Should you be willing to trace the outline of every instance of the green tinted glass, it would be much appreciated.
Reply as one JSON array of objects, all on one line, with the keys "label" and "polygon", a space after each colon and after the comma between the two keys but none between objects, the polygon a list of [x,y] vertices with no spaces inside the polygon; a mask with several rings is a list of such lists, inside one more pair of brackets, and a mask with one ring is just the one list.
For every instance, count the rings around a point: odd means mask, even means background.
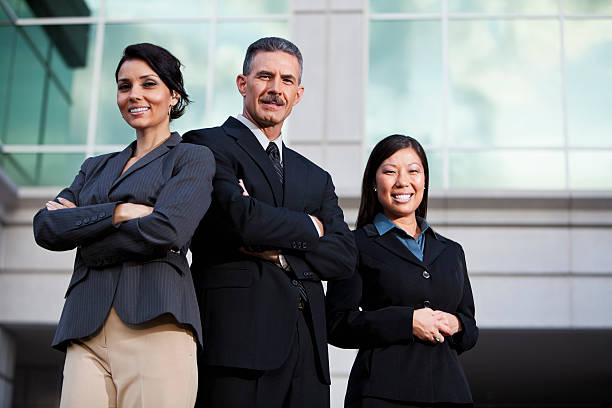
[{"label": "green tinted glass", "polygon": [[570,188],[581,190],[597,190],[599,189],[612,190],[612,151],[580,151],[570,152],[569,158],[570,180]]},{"label": "green tinted glass", "polygon": [[523,190],[557,190],[565,188],[565,167],[564,154],[560,151],[556,152],[538,151],[533,152],[525,151],[518,151],[512,152],[505,151],[501,152],[459,152],[450,154],[450,188],[455,189],[479,189],[502,190],[508,189]]},{"label": "green tinted glass", "polygon": [[6,143],[5,134],[5,125],[8,113],[8,105],[6,101],[8,101],[10,97],[11,86],[12,82],[11,79],[13,67],[14,55],[16,48],[17,33],[15,28],[11,26],[0,26],[0,49],[3,50],[5,57],[0,59],[0,142]]},{"label": "green tinted glass", "polygon": [[443,138],[443,90],[442,75],[441,26],[439,22],[418,21],[414,22],[402,21],[373,21],[370,25],[370,43],[366,130],[368,144],[374,145],[377,141],[390,134],[397,133],[409,135],[428,145],[441,143]]},{"label": "green tinted glass", "polygon": [[221,16],[240,16],[247,15],[251,16],[255,15],[272,14],[285,14],[289,12],[289,0],[225,0],[221,1],[218,1],[218,14]]},{"label": "green tinted glass", "polygon": [[558,7],[557,0],[447,0],[449,12],[466,12],[489,13],[558,13]]},{"label": "green tinted glass", "polygon": [[212,2],[217,1],[221,2],[225,0],[182,0],[179,2],[164,0],[149,0],[145,2],[139,1],[111,0],[106,0],[106,16],[113,18],[152,18],[193,17],[203,17],[210,16],[212,8]]},{"label": "green tinted glass", "polygon": [[208,23],[185,23],[181,24],[170,23],[166,24],[108,24],[105,29],[104,54],[101,72],[100,93],[97,127],[96,144],[126,144],[132,141],[134,136],[134,130],[125,123],[118,110],[116,103],[117,88],[114,75],[116,68],[124,49],[128,45],[141,42],[149,42],[165,48],[183,63],[183,74],[184,84],[190,98],[194,103],[188,106],[183,116],[171,123],[171,129],[176,130],[182,133],[190,129],[203,127],[206,95],[209,27]]},{"label": "green tinted glass", "polygon": [[429,168],[429,189],[441,190],[444,188],[444,184],[443,179],[444,169],[443,152],[438,150],[429,150],[431,151],[426,151]]},{"label": "green tinted glass", "polygon": [[16,183],[23,186],[65,186],[70,185],[79,170],[80,166],[86,155],[79,153],[37,153],[35,154],[3,154],[0,159],[0,164],[7,175]]},{"label": "green tinted glass", "polygon": [[8,0],[9,4],[18,17],[23,18],[34,18],[38,17],[42,18],[55,17],[88,17],[96,13],[100,0],[39,0],[35,1],[17,0]]},{"label": "green tinted glass", "polygon": [[596,14],[608,14],[612,13],[612,2],[609,0],[563,0],[564,13]]},{"label": "green tinted glass", "polygon": [[503,146],[560,146],[564,144],[563,127],[560,59],[559,24],[555,21],[518,21],[497,20],[493,21],[453,21],[449,23],[449,62],[451,99],[450,104],[450,145]]},{"label": "green tinted glass", "polygon": [[21,35],[16,35],[13,64],[9,69],[11,73],[11,79],[8,85],[7,93],[9,97],[2,102],[2,109],[7,111],[4,140],[8,144],[38,144],[41,137],[41,120],[43,112],[43,93],[46,80],[46,72],[35,52]]},{"label": "green tinted glass", "polygon": [[215,50],[214,66],[214,90],[213,95],[214,103],[212,107],[209,125],[218,125],[224,122],[229,115],[235,115],[242,112],[242,98],[236,87],[236,76],[242,72],[242,66],[246,50],[251,43],[262,37],[275,36],[288,38],[288,23],[282,22],[261,24],[257,23],[227,23],[217,24],[217,42]]},{"label": "green tinted glass", "polygon": [[581,20],[577,21],[566,21],[565,26],[567,93],[567,115],[570,146],[612,146],[612,117],[610,113],[612,108],[612,21],[598,20]]},{"label": "green tinted glass", "polygon": [[441,0],[370,0],[370,13],[435,13],[441,11]]}]

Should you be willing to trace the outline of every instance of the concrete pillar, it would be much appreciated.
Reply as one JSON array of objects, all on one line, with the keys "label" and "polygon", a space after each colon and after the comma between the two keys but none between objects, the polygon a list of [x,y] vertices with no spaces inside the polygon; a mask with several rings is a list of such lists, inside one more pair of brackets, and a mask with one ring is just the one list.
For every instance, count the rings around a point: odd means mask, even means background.
[{"label": "concrete pillar", "polygon": [[16,349],[14,341],[8,332],[0,326],[0,408],[11,408],[12,402],[14,379],[15,363]]}]

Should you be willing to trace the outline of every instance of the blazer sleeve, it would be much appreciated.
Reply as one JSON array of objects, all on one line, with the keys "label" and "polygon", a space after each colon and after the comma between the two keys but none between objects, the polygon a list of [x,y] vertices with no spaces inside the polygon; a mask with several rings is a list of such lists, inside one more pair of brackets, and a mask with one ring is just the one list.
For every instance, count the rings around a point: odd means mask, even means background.
[{"label": "blazer sleeve", "polygon": [[479,334],[479,330],[476,325],[475,316],[475,310],[474,301],[466,265],[464,250],[460,246],[459,263],[462,269],[464,286],[463,287],[462,297],[456,312],[454,314],[459,320],[462,326],[462,330],[449,338],[451,346],[456,349],[459,354],[472,348],[476,344]]},{"label": "blazer sleeve", "polygon": [[[328,280],[348,278],[354,273],[357,257],[357,249],[353,235],[345,222],[343,213],[338,204],[338,200],[331,176],[326,172],[326,183],[324,189],[320,212],[315,215],[322,221],[324,228],[324,236],[319,238],[317,247],[312,251],[301,254],[293,255],[289,253],[285,255],[297,278],[307,280]],[[314,275],[309,273],[309,269],[313,271]]]},{"label": "blazer sleeve", "polygon": [[363,348],[382,347],[393,344],[413,342],[412,326],[413,308],[405,306],[390,306],[375,310],[361,310],[360,306],[362,301],[363,279],[358,267],[353,276],[347,279],[328,282],[326,298],[328,330],[328,340],[330,344],[342,348]]},{"label": "blazer sleeve", "polygon": [[[244,246],[256,247],[260,246],[281,249],[291,249],[301,251],[309,251],[315,249],[318,243],[318,234],[312,220],[306,213],[293,211],[283,207],[276,207],[262,202],[251,196],[243,196],[233,164],[235,160],[220,146],[215,145],[212,149],[216,160],[216,172],[213,184],[215,201],[228,215],[233,230],[240,238]],[[189,143],[206,144],[198,132],[188,132],[182,138]]]},{"label": "blazer sleeve", "polygon": [[165,256],[169,249],[179,250],[189,242],[199,222],[206,212],[211,202],[212,181],[215,171],[214,157],[208,148],[197,145],[197,148],[185,149],[175,164],[173,175],[165,184],[159,194],[152,213],[144,217],[133,219],[122,223],[106,236],[81,248],[81,255],[87,266],[104,266],[128,260],[147,260]]},{"label": "blazer sleeve", "polygon": [[79,206],[79,193],[86,179],[88,171],[95,166],[96,161],[100,157],[93,157],[87,159],[82,165],[79,172],[70,186],[62,190],[55,199],[61,197],[69,200],[77,205],[77,207],[50,211],[45,208],[39,210],[34,217],[33,224],[34,236],[37,244],[44,248],[55,251],[61,251],[70,250],[98,239],[114,230],[112,219],[115,207],[119,202],[114,202],[83,206]]}]

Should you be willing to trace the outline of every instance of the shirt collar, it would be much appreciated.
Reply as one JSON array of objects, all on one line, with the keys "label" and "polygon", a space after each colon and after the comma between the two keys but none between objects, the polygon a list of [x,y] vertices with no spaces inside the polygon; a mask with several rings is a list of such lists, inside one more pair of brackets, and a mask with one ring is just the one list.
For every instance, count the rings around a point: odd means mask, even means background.
[{"label": "shirt collar", "polygon": [[[266,150],[270,142],[271,142],[259,127],[247,118],[241,114],[237,114],[235,118],[246,126],[253,134],[259,142],[264,150]],[[281,164],[283,163],[282,132],[276,139],[271,141],[277,145],[279,151]]]},{"label": "shirt collar", "polygon": [[[396,229],[400,232],[405,234],[405,231],[400,228],[396,225],[387,217],[382,213],[377,213],[374,218],[373,223],[378,232],[381,236],[393,229]],[[421,229],[419,236],[425,233],[430,227],[429,223],[424,218],[416,216],[417,223]]]}]

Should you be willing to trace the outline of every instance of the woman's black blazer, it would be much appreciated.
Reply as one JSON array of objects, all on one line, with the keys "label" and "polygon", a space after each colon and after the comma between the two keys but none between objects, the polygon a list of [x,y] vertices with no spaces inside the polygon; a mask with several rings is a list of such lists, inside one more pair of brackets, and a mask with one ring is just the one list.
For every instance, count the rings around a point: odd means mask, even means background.
[{"label": "woman's black blazer", "polygon": [[[359,251],[359,261],[356,273],[349,279],[329,282],[327,295],[328,309],[328,335],[330,344],[343,348],[358,348],[359,351],[350,374],[346,398],[346,403],[367,396],[399,401],[430,403],[440,402],[471,403],[472,399],[468,383],[459,361],[458,354],[473,347],[479,335],[474,316],[474,303],[463,251],[460,245],[434,232],[431,228],[427,231],[423,262],[419,261],[391,231],[381,237],[374,225],[370,224],[353,232]],[[424,307],[453,313],[460,321],[464,330],[438,344],[422,341],[412,334],[413,310]]]},{"label": "woman's black blazer", "polygon": [[[37,243],[48,250],[61,251],[77,248],[73,274],[66,293],[66,299],[53,343],[54,347],[64,351],[70,340],[86,337],[96,332],[102,325],[111,307],[114,306],[122,321],[129,324],[139,324],[166,313],[172,314],[178,322],[191,326],[198,340],[202,343],[201,323],[192,278],[186,256],[187,248],[194,230],[210,205],[215,163],[211,151],[203,146],[181,143],[181,136],[174,132],[165,142],[144,156],[122,174],[122,170],[132,154],[135,143],[120,152],[90,158],[85,161],[71,186],[61,191],[58,195],[75,203],[79,207],[52,211],[43,208],[34,216],[34,234]],[[130,202],[155,207],[152,214],[113,226],[112,220],[115,205]]]}]

